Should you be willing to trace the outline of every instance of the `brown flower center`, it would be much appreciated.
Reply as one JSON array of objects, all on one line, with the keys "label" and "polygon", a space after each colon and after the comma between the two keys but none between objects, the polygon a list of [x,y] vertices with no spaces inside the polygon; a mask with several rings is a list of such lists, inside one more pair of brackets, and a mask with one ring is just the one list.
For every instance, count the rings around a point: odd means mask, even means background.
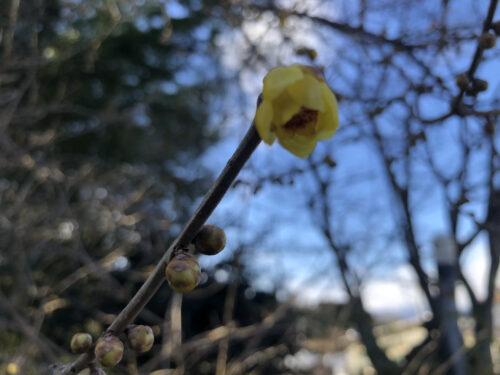
[{"label": "brown flower center", "polygon": [[311,124],[313,125],[316,124],[317,119],[318,115],[318,111],[309,109],[304,107],[302,107],[299,112],[292,117],[289,121],[285,123],[283,127],[287,130],[294,131],[301,130],[307,127]]}]

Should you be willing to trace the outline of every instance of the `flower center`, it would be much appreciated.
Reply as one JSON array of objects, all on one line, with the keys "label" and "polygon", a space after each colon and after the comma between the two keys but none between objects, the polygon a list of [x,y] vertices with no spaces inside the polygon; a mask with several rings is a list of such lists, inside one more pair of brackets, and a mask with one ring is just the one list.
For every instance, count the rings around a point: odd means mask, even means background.
[{"label": "flower center", "polygon": [[301,130],[307,128],[308,126],[316,124],[318,115],[318,111],[309,109],[304,107],[302,107],[298,113],[293,116],[290,120],[283,125],[286,130],[295,131]]}]

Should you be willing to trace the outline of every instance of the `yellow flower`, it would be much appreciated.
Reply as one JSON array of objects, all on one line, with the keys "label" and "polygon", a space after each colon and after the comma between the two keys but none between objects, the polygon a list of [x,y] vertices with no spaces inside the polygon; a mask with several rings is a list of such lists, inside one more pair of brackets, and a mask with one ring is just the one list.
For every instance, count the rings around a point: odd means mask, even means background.
[{"label": "yellow flower", "polygon": [[19,370],[19,366],[16,364],[11,362],[11,363],[8,364],[6,369],[8,374],[12,374],[13,375],[17,374]]},{"label": "yellow flower", "polygon": [[323,140],[333,137],[338,127],[338,112],[336,98],[320,75],[311,67],[299,65],[293,65],[286,67],[279,67],[272,70],[265,76],[262,94],[262,100],[257,109],[254,121],[257,130],[262,140],[268,144],[272,144],[276,138],[283,147],[292,153],[303,158],[307,157],[314,149],[318,140]]}]

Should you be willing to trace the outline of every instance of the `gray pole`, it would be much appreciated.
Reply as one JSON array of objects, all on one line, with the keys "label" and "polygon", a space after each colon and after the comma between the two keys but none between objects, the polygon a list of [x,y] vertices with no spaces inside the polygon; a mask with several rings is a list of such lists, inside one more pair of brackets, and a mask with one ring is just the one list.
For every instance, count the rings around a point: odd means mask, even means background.
[{"label": "gray pole", "polygon": [[455,301],[455,286],[457,275],[457,253],[455,241],[449,237],[444,235],[436,236],[434,241],[435,255],[438,267],[438,277],[440,296],[438,304],[441,311],[441,319],[440,323],[442,339],[441,357],[443,361],[450,361],[450,365],[446,375],[466,375],[466,361],[463,352],[463,343],[461,334],[457,324],[458,314]]}]

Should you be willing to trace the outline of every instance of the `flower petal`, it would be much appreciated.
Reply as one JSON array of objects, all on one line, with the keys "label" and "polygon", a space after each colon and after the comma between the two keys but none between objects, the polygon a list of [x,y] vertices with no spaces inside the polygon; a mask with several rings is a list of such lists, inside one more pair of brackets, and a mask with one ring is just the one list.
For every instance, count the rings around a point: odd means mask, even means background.
[{"label": "flower petal", "polygon": [[322,83],[321,86],[322,95],[326,105],[326,111],[323,113],[319,113],[316,125],[316,134],[318,140],[323,140],[331,138],[335,133],[339,125],[338,115],[338,111],[337,102],[335,96],[328,86],[324,83]]},{"label": "flower petal", "polygon": [[302,106],[306,108],[323,112],[325,111],[325,107],[324,100],[322,94],[322,83],[313,76],[309,74],[305,74],[303,79],[299,80],[292,84],[287,87],[287,91],[294,100]]},{"label": "flower petal", "polygon": [[301,158],[305,158],[311,154],[315,147],[317,142],[314,140],[307,142],[300,141],[295,138],[286,138],[282,139],[278,139],[279,143],[286,149],[293,154]]},{"label": "flower petal", "polygon": [[315,147],[317,142],[315,135],[311,136],[305,136],[297,134],[292,133],[282,128],[277,128],[277,131],[276,131],[279,143],[286,149],[295,155],[304,158],[311,154]]},{"label": "flower petal", "polygon": [[279,126],[284,124],[290,120],[295,114],[299,113],[301,106],[293,100],[289,94],[285,91],[277,98],[272,102],[273,108],[273,121],[275,125]]},{"label": "flower petal", "polygon": [[263,83],[263,92],[262,92],[264,100],[273,100],[279,96],[286,88],[288,86],[299,80],[304,76],[302,72],[298,67],[294,66],[289,66],[287,67],[279,67],[271,70],[265,77]]},{"label": "flower petal", "polygon": [[274,142],[275,138],[274,134],[271,131],[271,126],[273,115],[273,111],[271,101],[263,100],[258,106],[255,116],[254,121],[257,130],[262,140],[268,144],[272,144]]}]

